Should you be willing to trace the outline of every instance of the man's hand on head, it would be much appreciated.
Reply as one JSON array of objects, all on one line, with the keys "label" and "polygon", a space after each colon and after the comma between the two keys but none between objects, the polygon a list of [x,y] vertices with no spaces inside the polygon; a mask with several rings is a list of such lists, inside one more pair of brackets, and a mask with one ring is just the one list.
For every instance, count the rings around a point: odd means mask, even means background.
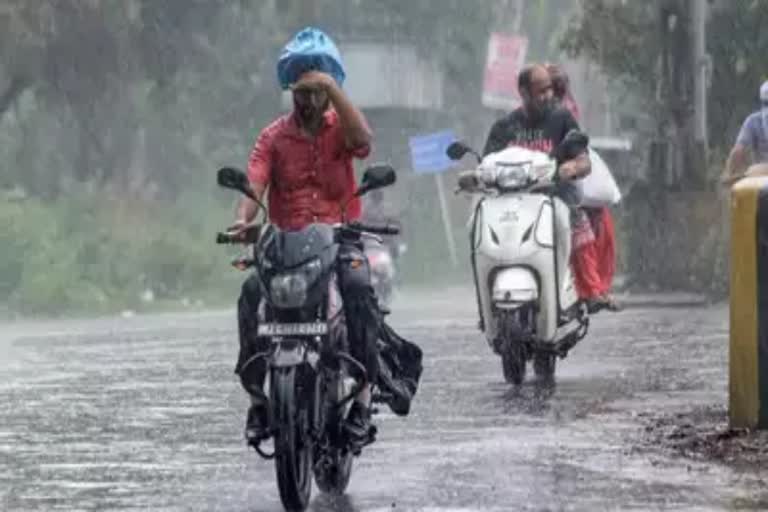
[{"label": "man's hand on head", "polygon": [[299,79],[292,87],[292,89],[311,89],[328,91],[332,87],[335,85],[335,81],[332,76],[326,73],[318,71],[310,71],[301,75]]},{"label": "man's hand on head", "polygon": [[331,75],[320,71],[310,71],[301,75],[297,83],[292,86],[292,90],[308,89],[322,92],[326,94],[331,104],[337,113],[344,132],[344,139],[347,148],[355,150],[363,148],[365,155],[359,158],[367,156],[369,145],[372,139],[372,133],[363,114],[350,100]]}]

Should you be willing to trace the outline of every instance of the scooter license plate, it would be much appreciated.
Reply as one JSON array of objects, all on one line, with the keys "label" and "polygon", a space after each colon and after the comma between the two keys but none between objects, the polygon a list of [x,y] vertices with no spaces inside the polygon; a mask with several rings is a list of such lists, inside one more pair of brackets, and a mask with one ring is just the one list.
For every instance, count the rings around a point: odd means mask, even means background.
[{"label": "scooter license plate", "polygon": [[257,334],[260,336],[320,336],[328,333],[328,327],[327,323],[314,322],[312,323],[288,323],[284,324],[272,323],[262,324],[258,326]]}]

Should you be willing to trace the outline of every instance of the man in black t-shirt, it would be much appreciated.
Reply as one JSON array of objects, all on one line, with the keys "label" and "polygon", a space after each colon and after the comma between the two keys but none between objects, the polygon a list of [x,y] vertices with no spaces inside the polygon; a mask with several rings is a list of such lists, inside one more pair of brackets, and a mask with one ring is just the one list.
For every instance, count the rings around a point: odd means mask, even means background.
[{"label": "man in black t-shirt", "polygon": [[556,103],[545,97],[542,101],[532,100],[531,106],[534,110],[529,112],[525,106],[518,108],[494,124],[489,135],[484,152],[486,154],[498,151],[511,145],[520,146],[534,150],[550,153],[571,129],[579,129],[578,124],[568,110],[557,107]]},{"label": "man in black t-shirt", "polygon": [[[509,146],[518,146],[549,153],[559,145],[569,131],[579,129],[578,123],[566,109],[558,108],[553,93],[552,82],[548,70],[543,65],[533,65],[521,71],[518,81],[518,88],[524,105],[495,123],[490,132],[482,155],[499,151]],[[585,152],[573,159],[562,163],[559,168],[560,178],[565,182],[584,177],[591,171],[589,155]]]},{"label": "man in black t-shirt", "polygon": [[[542,65],[532,65],[522,70],[518,79],[518,87],[523,105],[495,123],[490,132],[484,150],[484,155],[502,150],[509,146],[518,146],[549,153],[561,143],[569,131],[579,129],[578,124],[569,111],[559,107],[554,97],[551,76],[547,68]],[[558,184],[558,194],[572,209],[572,251],[571,264],[577,279],[583,282],[600,282],[596,260],[581,252],[581,248],[594,241],[594,234],[591,229],[588,219],[582,210],[577,208],[580,200],[578,190],[573,181],[582,178],[590,173],[591,166],[589,154],[585,151],[573,158],[560,163],[558,170],[560,180]],[[599,310],[602,298],[597,292],[585,294],[580,294],[580,298],[588,302],[592,310]]]}]

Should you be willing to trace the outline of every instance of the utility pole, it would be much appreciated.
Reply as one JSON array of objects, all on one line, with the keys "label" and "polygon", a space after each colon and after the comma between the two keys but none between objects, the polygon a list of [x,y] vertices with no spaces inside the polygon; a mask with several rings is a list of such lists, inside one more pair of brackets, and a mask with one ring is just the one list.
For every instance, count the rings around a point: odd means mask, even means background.
[{"label": "utility pole", "polygon": [[686,132],[690,125],[689,116],[691,101],[686,79],[690,68],[685,64],[690,55],[686,10],[691,0],[664,0],[658,3],[659,13],[661,47],[659,81],[657,92],[657,99],[660,109],[657,121],[657,139],[652,147],[652,159],[651,169],[660,185],[675,188],[682,184],[686,168],[686,156],[692,146]]},{"label": "utility pole", "polygon": [[512,26],[513,34],[520,35],[523,20],[524,0],[513,0],[514,4],[514,16]]},{"label": "utility pole", "polygon": [[693,82],[694,100],[693,133],[694,147],[704,158],[704,164],[708,150],[707,115],[707,102],[708,60],[706,50],[706,24],[708,5],[707,0],[689,0],[689,10],[691,22],[691,78]]}]

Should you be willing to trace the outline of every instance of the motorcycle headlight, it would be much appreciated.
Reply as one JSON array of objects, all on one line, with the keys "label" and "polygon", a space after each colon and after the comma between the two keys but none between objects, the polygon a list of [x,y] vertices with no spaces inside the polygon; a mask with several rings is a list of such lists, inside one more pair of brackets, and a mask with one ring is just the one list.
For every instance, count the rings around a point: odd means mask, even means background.
[{"label": "motorcycle headlight", "polygon": [[496,182],[499,188],[506,189],[520,188],[528,184],[530,180],[530,176],[531,162],[526,163],[508,164],[498,163],[496,169]]},{"label": "motorcycle headlight", "polygon": [[322,265],[319,258],[315,258],[296,270],[291,272],[278,274],[272,277],[270,281],[270,295],[272,304],[277,307],[286,309],[295,308],[299,308],[306,302],[309,288],[318,278],[322,270]]},{"label": "motorcycle headlight", "polygon": [[297,308],[302,306],[307,299],[308,281],[303,273],[295,272],[296,273],[281,274],[274,276],[270,282],[270,294],[273,305],[279,308]]}]

